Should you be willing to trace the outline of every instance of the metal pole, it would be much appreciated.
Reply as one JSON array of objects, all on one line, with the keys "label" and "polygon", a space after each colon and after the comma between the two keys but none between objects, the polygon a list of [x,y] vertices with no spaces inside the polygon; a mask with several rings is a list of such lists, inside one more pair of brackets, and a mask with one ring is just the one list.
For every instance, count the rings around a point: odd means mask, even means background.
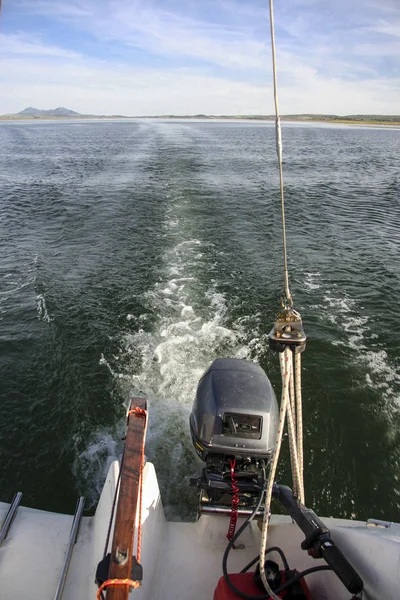
[{"label": "metal pole", "polygon": [[84,498],[80,497],[78,501],[73,521],[69,540],[66,553],[63,567],[59,582],[54,598],[54,600],[60,600],[62,596],[69,567],[72,555],[74,545],[76,541],[79,527],[84,507]]},{"label": "metal pole", "polygon": [[9,530],[14,519],[16,515],[16,512],[18,508],[22,498],[22,492],[17,492],[10,506],[0,532],[0,547],[7,536]]}]

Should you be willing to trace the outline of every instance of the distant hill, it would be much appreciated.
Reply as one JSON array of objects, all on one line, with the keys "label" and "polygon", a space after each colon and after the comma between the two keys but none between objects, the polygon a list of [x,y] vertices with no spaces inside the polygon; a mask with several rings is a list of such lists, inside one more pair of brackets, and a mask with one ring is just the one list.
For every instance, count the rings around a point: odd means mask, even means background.
[{"label": "distant hill", "polygon": [[[192,115],[184,114],[148,115],[144,116],[138,115],[129,117],[122,115],[106,115],[82,114],[64,107],[60,107],[46,110],[35,108],[30,106],[15,114],[0,115],[0,120],[29,119],[63,118],[82,119],[124,119],[128,118],[175,119],[203,119],[216,120],[220,119],[259,120],[274,121],[275,115],[214,115],[198,114]],[[322,122],[344,124],[350,124],[393,125],[398,126],[400,123],[400,115],[376,115],[358,114],[341,116],[332,114],[287,114],[281,116],[282,121],[317,122]]]},{"label": "distant hill", "polygon": [[333,122],[337,121],[342,122],[364,122],[368,123],[370,122],[383,123],[388,122],[395,123],[400,121],[400,115],[385,115],[363,114],[345,115],[321,114],[294,114],[292,115],[282,115],[282,118],[287,120],[306,121],[326,121]]},{"label": "distant hill", "polygon": [[[282,121],[317,122],[339,123],[350,124],[379,124],[396,125],[400,124],[400,115],[375,115],[363,114],[351,115],[317,114],[285,114],[280,116]],[[225,119],[230,120],[234,119],[243,120],[256,120],[275,121],[275,115],[207,115],[203,114],[189,115],[170,114],[168,115],[156,115],[143,117],[139,116],[135,118],[172,119],[203,119],[216,120]]]},{"label": "distant hill", "polygon": [[52,117],[77,117],[81,116],[80,113],[71,110],[64,107],[60,107],[53,109],[45,110],[32,107],[28,107],[16,114],[20,116],[45,117],[43,116]]}]

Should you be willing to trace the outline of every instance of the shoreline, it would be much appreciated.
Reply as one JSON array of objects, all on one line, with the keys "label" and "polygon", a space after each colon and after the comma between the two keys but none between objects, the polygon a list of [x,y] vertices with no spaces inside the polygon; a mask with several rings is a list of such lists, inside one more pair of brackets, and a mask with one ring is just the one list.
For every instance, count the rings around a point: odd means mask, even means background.
[{"label": "shoreline", "polygon": [[[45,116],[39,117],[8,115],[0,115],[0,121],[14,122],[17,121],[33,121],[37,122],[44,121],[62,121],[60,122],[82,120],[80,121],[103,120],[107,121],[114,120],[144,119],[165,120],[183,120],[192,121],[196,120],[209,121],[238,121],[243,122],[250,121],[257,121],[274,122],[276,117],[248,116],[216,116],[198,115],[191,116],[169,115],[133,116],[113,115],[109,116],[103,115],[98,116],[94,115],[82,115],[70,117]],[[287,122],[307,124],[308,123],[322,123],[344,125],[378,126],[385,127],[400,127],[400,120],[390,121],[371,119],[362,120],[341,118],[298,118],[294,117],[281,117],[281,122]]]}]

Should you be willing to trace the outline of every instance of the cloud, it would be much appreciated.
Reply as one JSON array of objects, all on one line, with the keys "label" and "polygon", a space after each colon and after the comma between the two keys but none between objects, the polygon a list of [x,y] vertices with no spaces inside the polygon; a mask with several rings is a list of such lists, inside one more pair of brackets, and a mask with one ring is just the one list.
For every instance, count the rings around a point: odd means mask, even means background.
[{"label": "cloud", "polygon": [[400,38],[400,18],[399,20],[390,22],[382,20],[378,22],[378,24],[374,26],[368,28],[369,31],[380,33],[389,36]]},{"label": "cloud", "polygon": [[59,18],[71,19],[78,18],[78,19],[87,18],[94,15],[82,6],[75,2],[67,2],[47,0],[36,0],[33,4],[31,0],[17,0],[16,4],[20,12],[26,12],[30,14],[35,14],[45,16],[51,16]]},{"label": "cloud", "polygon": [[50,46],[46,44],[38,37],[34,35],[21,33],[17,33],[15,34],[0,34],[0,57],[9,57],[15,55],[24,55],[28,56],[37,55],[45,57],[60,57],[73,59],[81,56],[76,52],[55,46]]},{"label": "cloud", "polygon": [[[0,92],[0,112],[10,112],[29,104],[47,107],[70,103],[72,108],[81,112],[136,114],[200,113],[227,114],[272,113],[271,68],[267,12],[265,3],[258,0],[243,2],[228,0],[181,1],[177,0],[102,0],[101,5],[93,0],[71,0],[67,3],[56,0],[15,0],[14,6],[24,31],[7,31],[7,20],[2,19],[6,32],[0,38],[3,82]],[[289,0],[276,6],[279,93],[282,112],[369,113],[398,113],[400,78],[398,27],[400,12],[394,1],[384,0],[378,5],[372,0],[368,2],[339,0],[333,5],[329,0]],[[40,23],[40,33],[30,28],[32,22]]]},{"label": "cloud", "polygon": [[194,74],[188,69],[154,69],[132,68],[115,64],[106,64],[100,61],[64,61],[50,68],[48,63],[32,58],[28,59],[14,58],[2,66],[3,84],[0,90],[0,105],[6,108],[1,112],[11,112],[22,109],[27,105],[49,107],[49,97],[53,105],[66,105],[83,113],[143,115],[178,113],[185,114],[205,112],[230,113],[253,112],[267,103],[267,91],[265,87],[227,80],[210,76]]},{"label": "cloud", "polygon": [[115,42],[128,48],[144,50],[154,56],[171,57],[204,61],[223,67],[234,69],[263,69],[268,62],[269,57],[266,41],[261,42],[252,38],[246,26],[232,25],[227,24],[221,25],[210,20],[197,19],[179,12],[173,12],[151,2],[143,2],[123,0],[117,2],[103,1],[100,11],[98,2],[91,0],[81,0],[78,5],[71,0],[67,9],[64,3],[43,0],[35,3],[23,3],[21,6],[31,13],[56,19],[66,21],[78,30],[87,32],[102,42]]},{"label": "cloud", "polygon": [[[83,113],[140,115],[209,113],[214,114],[273,114],[272,88],[270,83],[257,84],[197,73],[185,68],[169,69],[141,68],[82,58],[71,60],[61,56],[54,65],[54,58],[44,61],[39,56],[27,58],[15,57],[2,64],[3,85],[0,90],[0,104],[3,112],[12,112],[30,105],[46,108],[67,104],[71,108]],[[280,76],[280,101],[282,113],[305,112],[320,112],[335,113],[367,113],[396,112],[400,90],[400,77],[395,86],[392,80],[382,78],[359,81],[343,81],[337,78],[321,77],[316,70],[298,63],[296,70],[286,77]]]},{"label": "cloud", "polygon": [[[125,48],[125,61],[140,62],[146,52],[147,62],[159,58],[178,61],[184,66],[203,66],[224,68],[237,73],[237,78],[241,79],[269,73],[270,67],[269,25],[266,4],[256,1],[245,3],[225,0],[203,1],[201,13],[194,11],[196,3],[146,0],[103,0],[100,11],[98,2],[93,0],[71,0],[68,4],[55,0],[39,0],[22,4],[26,10],[67,23],[76,30],[89,35],[113,49]],[[384,47],[392,57],[398,49],[390,38],[398,35],[400,21],[380,19],[376,24],[377,16],[392,14],[395,9],[388,0],[380,6],[365,10],[365,4],[359,0],[349,4],[344,0],[335,3],[335,8],[326,0],[292,0],[276,6],[278,57],[283,53],[291,54],[295,66],[299,57],[313,67],[324,68],[328,59],[331,68],[335,63],[347,75],[353,71],[359,76],[364,70],[369,71],[369,65],[359,50],[373,42],[378,49]],[[329,53],[324,52],[321,60],[321,48],[329,49]],[[371,41],[371,32],[380,37]],[[379,64],[379,70],[385,69],[385,64]]]}]

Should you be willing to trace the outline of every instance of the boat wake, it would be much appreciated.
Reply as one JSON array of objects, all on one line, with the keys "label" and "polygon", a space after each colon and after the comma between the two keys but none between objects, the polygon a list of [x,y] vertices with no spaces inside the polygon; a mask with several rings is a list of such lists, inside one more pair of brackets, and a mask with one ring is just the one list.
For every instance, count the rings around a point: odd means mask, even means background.
[{"label": "boat wake", "polygon": [[[197,498],[189,486],[189,478],[198,468],[198,461],[192,449],[188,424],[189,416],[198,381],[213,359],[219,356],[229,356],[239,358],[256,358],[261,344],[257,335],[249,339],[249,333],[242,322],[227,326],[226,321],[228,309],[226,301],[215,285],[200,291],[201,282],[193,275],[198,261],[204,260],[204,246],[198,239],[192,239],[178,244],[166,256],[166,277],[155,285],[153,290],[146,293],[145,301],[148,311],[136,318],[131,314],[126,315],[130,330],[123,337],[118,361],[101,360],[119,381],[125,398],[137,395],[144,396],[149,400],[150,420],[147,444],[147,456],[155,463],[159,477],[166,513],[169,518],[190,517],[195,513]],[[145,325],[151,314],[158,314],[158,321],[149,329]],[[120,368],[116,371],[116,361]]]},{"label": "boat wake", "polygon": [[327,337],[331,344],[351,351],[350,353],[351,361],[359,374],[361,370],[360,385],[364,384],[373,390],[378,390],[385,404],[387,410],[393,409],[397,410],[400,406],[400,367],[390,355],[386,345],[380,337],[378,323],[362,304],[360,300],[351,297],[347,294],[336,284],[332,283],[327,288],[322,281],[319,273],[309,273],[305,279],[305,286],[311,293],[321,295],[321,301],[308,307],[319,315],[320,322],[333,325],[334,336]]},{"label": "boat wake", "polygon": [[[233,357],[257,360],[265,350],[265,340],[261,340],[256,316],[242,317],[233,322],[230,318],[232,308],[212,277],[214,244],[202,241],[193,235],[181,240],[182,234],[187,234],[185,212],[182,208],[187,200],[179,193],[166,214],[165,235],[167,240],[175,242],[165,250],[158,280],[151,289],[143,293],[139,300],[143,309],[139,315],[131,313],[126,315],[126,326],[120,336],[118,353],[112,356],[101,356],[100,363],[109,369],[127,406],[131,397],[144,396],[148,400],[150,415],[146,449],[146,454],[156,467],[166,514],[169,519],[190,519],[196,514],[197,494],[189,485],[189,477],[199,469],[199,462],[192,448],[189,430],[189,416],[199,378],[216,357]],[[92,493],[94,502],[103,482],[107,466],[118,449],[110,432],[98,432],[86,451],[78,457],[81,474],[94,483]],[[101,477],[92,479],[102,464]],[[169,198],[173,199],[172,191],[168,190]]]}]

